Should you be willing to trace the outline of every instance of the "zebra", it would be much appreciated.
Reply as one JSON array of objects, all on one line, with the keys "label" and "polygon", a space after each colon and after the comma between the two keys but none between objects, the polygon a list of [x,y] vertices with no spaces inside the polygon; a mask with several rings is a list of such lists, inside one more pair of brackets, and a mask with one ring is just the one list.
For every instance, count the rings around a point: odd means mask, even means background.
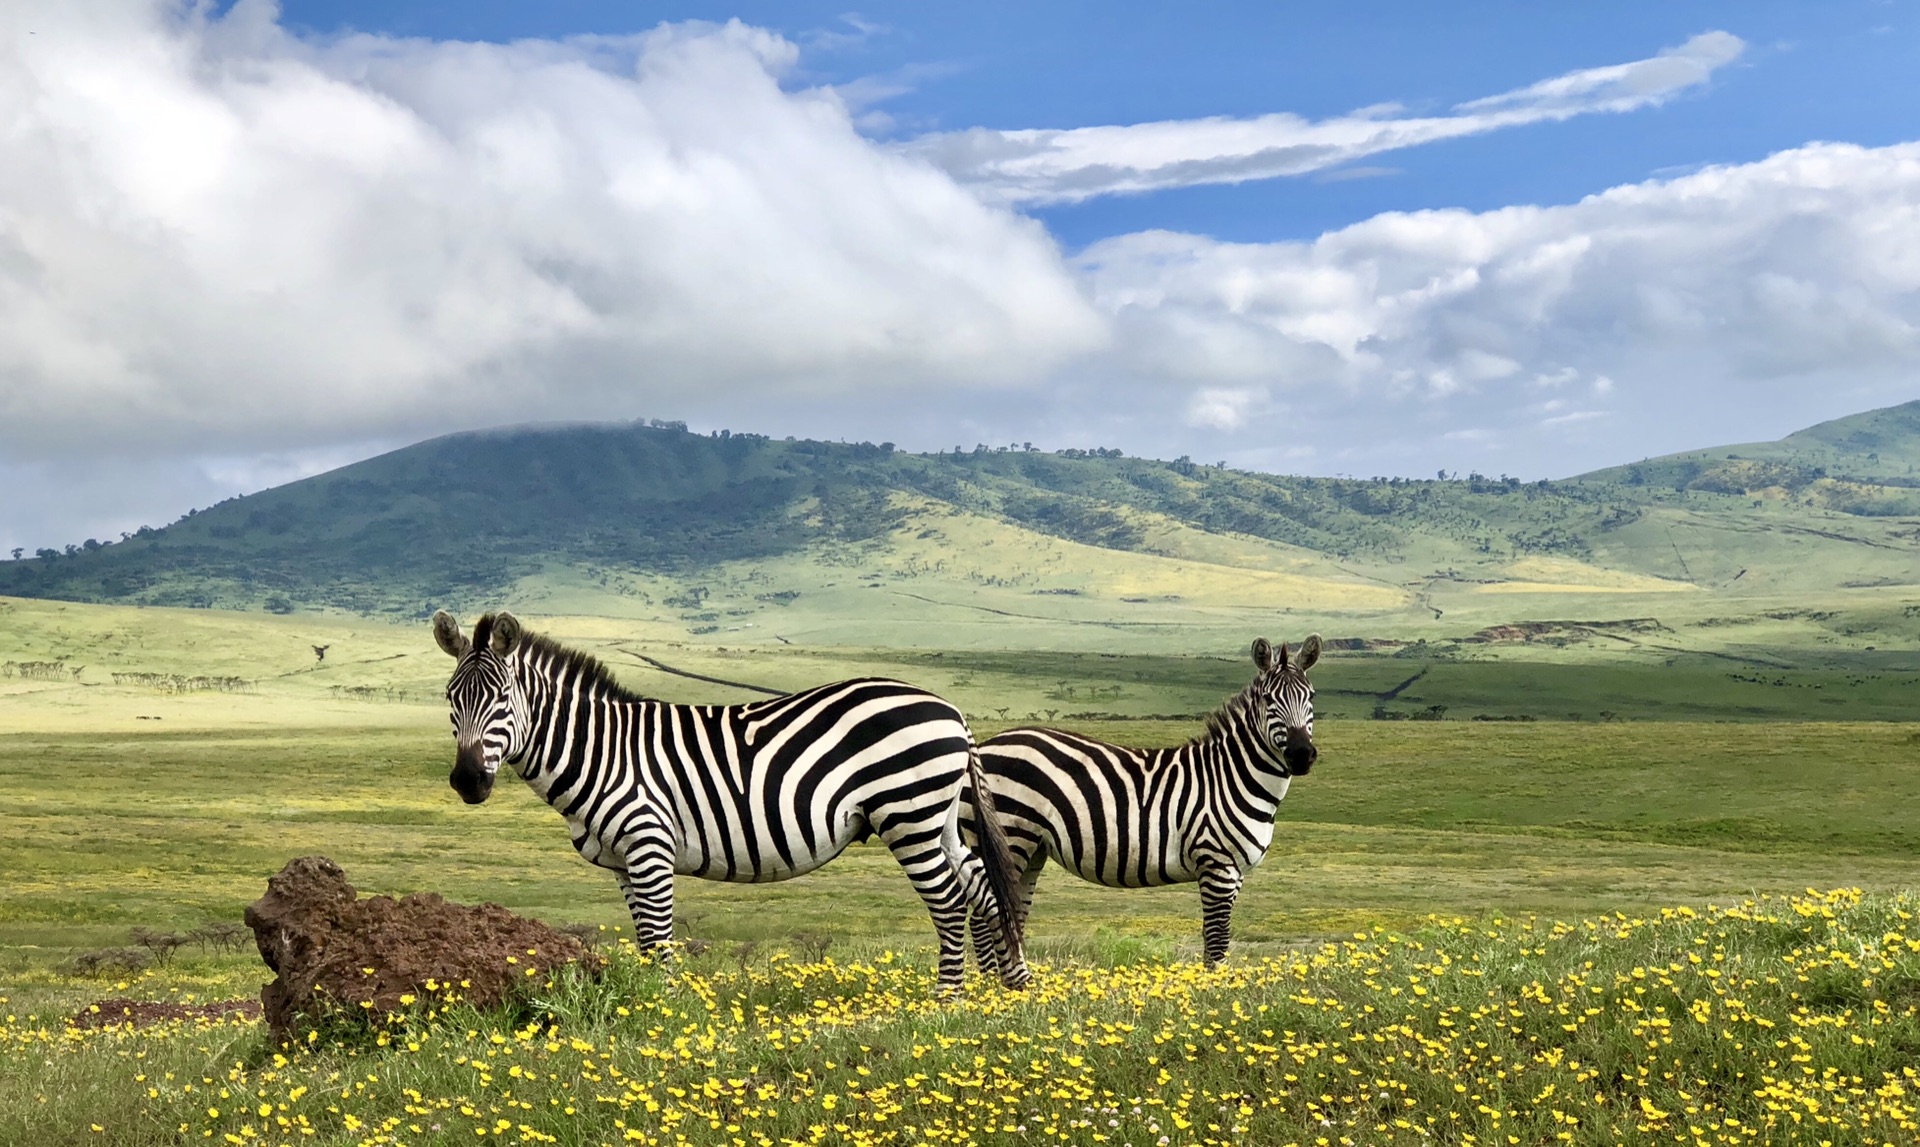
[{"label": "zebra", "polygon": [[[969,911],[1008,959],[997,964],[1007,987],[1022,988],[1029,980],[1009,906],[1014,902],[1012,858],[1003,835],[990,831],[972,848],[959,836],[961,791],[980,767],[966,719],[949,702],[911,685],[875,677],[845,681],[734,707],[681,705],[646,699],[624,689],[596,659],[526,630],[510,612],[482,615],[470,641],[444,609],[431,622],[436,643],[458,662],[446,689],[457,750],[448,782],[469,805],[487,800],[502,761],[567,820],[575,849],[587,862],[611,871],[622,890],[641,948],[671,950],[675,875],[738,882],[776,882],[818,869],[855,841],[877,835],[888,847],[929,909],[939,941],[938,981],[942,995],[954,995],[962,985]],[[970,786],[979,821],[996,825],[988,787]]]},{"label": "zebra", "polygon": [[[1317,758],[1312,731],[1314,688],[1306,673],[1321,655],[1321,638],[1308,636],[1296,654],[1261,637],[1252,644],[1257,677],[1210,716],[1205,734],[1179,747],[1143,750],[1118,746],[1074,733],[1040,728],[1015,728],[980,743],[979,756],[1021,881],[1014,907],[1016,928],[1024,929],[1034,887],[1049,855],[1081,879],[1113,887],[1145,887],[1198,881],[1202,906],[1204,963],[1211,968],[1228,951],[1231,913],[1246,873],[1261,862],[1273,836],[1275,815],[1293,777],[1307,774]],[[984,968],[994,967],[1004,950],[992,927],[975,925],[973,950]]]}]

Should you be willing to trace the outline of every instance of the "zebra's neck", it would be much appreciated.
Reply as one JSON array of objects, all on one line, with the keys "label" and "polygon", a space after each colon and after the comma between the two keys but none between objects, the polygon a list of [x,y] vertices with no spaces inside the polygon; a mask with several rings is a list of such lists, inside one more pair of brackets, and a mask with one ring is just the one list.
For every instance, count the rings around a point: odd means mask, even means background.
[{"label": "zebra's neck", "polygon": [[1262,726],[1262,705],[1250,689],[1232,698],[1209,718],[1207,734],[1178,749],[1185,767],[1202,770],[1217,769],[1233,775],[1245,797],[1259,804],[1261,813],[1271,817],[1288,790],[1291,780],[1282,758],[1273,750]]},{"label": "zebra's neck", "polygon": [[526,705],[527,738],[518,752],[507,760],[543,799],[553,800],[550,789],[576,758],[590,752],[605,756],[613,738],[639,735],[641,707],[652,703],[614,695],[592,666],[550,655],[546,650],[524,650],[515,668],[517,688]]}]

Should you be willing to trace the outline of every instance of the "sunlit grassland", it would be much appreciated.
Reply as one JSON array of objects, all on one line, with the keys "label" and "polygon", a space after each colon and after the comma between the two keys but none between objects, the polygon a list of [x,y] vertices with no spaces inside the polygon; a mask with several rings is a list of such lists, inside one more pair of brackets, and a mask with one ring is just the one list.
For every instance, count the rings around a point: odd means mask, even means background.
[{"label": "sunlit grassland", "polygon": [[[1920,631],[1920,610],[1881,595],[1876,605],[1812,615],[1805,609],[1723,617],[1669,627],[1555,630],[1526,642],[1432,642],[1361,652],[1334,650],[1318,670],[1320,713],[1335,717],[1443,715],[1450,719],[1911,720],[1920,672],[1906,629]],[[166,609],[0,598],[0,732],[128,733],[164,730],[434,727],[448,664],[423,625],[334,614],[271,615],[222,610]],[[775,626],[695,637],[680,624],[622,617],[527,614],[529,624],[599,656],[646,695],[696,703],[745,701],[759,694],[665,672],[647,660],[723,680],[789,690],[862,673],[902,677],[948,696],[980,722],[1203,715],[1248,679],[1247,645],[1255,633],[1296,642],[1309,628],[1306,618],[1268,617],[1270,624],[1221,626],[1206,642],[1168,622],[1181,641],[1162,649],[1141,641],[1134,650],[1020,644],[1046,633],[968,605],[991,645],[939,645],[934,639],[953,636],[922,602],[922,619],[902,630],[918,639],[897,646],[859,644],[850,630],[834,645],[775,640]],[[847,591],[880,601],[882,590]]]},{"label": "sunlit grassland", "polygon": [[[1920,839],[1908,814],[1920,799],[1920,732],[1898,724],[1480,723],[1323,721],[1321,762],[1283,803],[1274,849],[1247,885],[1237,916],[1239,938],[1251,946],[1382,921],[1404,923],[1432,912],[1495,910],[1574,913],[1842,883],[1889,889],[1920,884]],[[287,858],[317,851],[333,856],[366,891],[436,890],[458,900],[491,900],[556,921],[622,922],[623,911],[611,880],[574,858],[560,820],[520,784],[503,784],[487,805],[469,809],[446,786],[451,740],[439,729],[360,729],[8,735],[0,739],[0,866],[9,876],[0,907],[0,937],[16,970],[53,961],[74,949],[120,942],[132,925],[174,929],[237,916]],[[809,931],[909,947],[931,938],[923,910],[884,850],[859,846],[823,872],[799,881],[756,887],[681,880],[680,906],[688,934],[713,941],[778,940]],[[1171,954],[1191,951],[1198,914],[1192,888],[1127,893],[1095,888],[1054,873],[1042,882],[1031,928],[1041,950],[1130,937]],[[1191,723],[1127,721],[1091,727],[1116,739],[1167,744],[1196,730]]]}]

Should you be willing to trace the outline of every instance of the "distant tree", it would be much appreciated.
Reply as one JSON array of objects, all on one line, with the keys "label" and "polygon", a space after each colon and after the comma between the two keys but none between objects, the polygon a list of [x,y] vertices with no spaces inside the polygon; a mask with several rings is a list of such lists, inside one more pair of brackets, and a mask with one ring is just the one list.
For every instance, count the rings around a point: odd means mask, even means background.
[{"label": "distant tree", "polygon": [[59,551],[46,547],[42,547],[35,550],[36,556],[45,561],[52,561],[60,556]]},{"label": "distant tree", "polygon": [[20,560],[25,552],[23,547],[14,547],[11,551],[12,559],[16,561]]},{"label": "distant tree", "polygon": [[70,557],[77,555],[80,551],[79,545],[70,543],[64,547],[65,554]]},{"label": "distant tree", "polygon": [[93,538],[88,538],[83,544],[83,549],[88,552],[92,552],[96,551],[102,547],[102,543]]}]

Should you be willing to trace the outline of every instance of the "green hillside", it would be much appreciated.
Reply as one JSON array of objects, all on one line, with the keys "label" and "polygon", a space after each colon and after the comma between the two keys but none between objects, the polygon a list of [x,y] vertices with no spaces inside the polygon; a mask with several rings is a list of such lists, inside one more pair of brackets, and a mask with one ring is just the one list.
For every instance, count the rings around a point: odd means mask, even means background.
[{"label": "green hillside", "polygon": [[1575,481],[1791,499],[1860,515],[1912,515],[1920,513],[1920,400],[1821,423],[1774,441],[1694,450],[1601,470]]},{"label": "green hillside", "polygon": [[1920,402],[1816,426],[1776,443],[1698,451],[1552,483],[1488,477],[1354,480],[1271,475],[1092,451],[987,450],[919,456],[880,446],[689,433],[678,423],[535,427],[451,435],[201,511],[125,540],[0,563],[0,595],[93,602],[416,618],[444,605],[466,613],[507,603],[535,615],[622,619],[650,637],[716,645],[1062,649],[1132,654],[1232,651],[1254,630],[1284,634],[1316,629],[1379,655],[1485,657],[1523,646],[1529,658],[1581,658],[1595,650],[1724,656],[1764,666],[1777,648],[1868,655],[1920,648],[1920,480],[1903,477],[1920,459]]}]

